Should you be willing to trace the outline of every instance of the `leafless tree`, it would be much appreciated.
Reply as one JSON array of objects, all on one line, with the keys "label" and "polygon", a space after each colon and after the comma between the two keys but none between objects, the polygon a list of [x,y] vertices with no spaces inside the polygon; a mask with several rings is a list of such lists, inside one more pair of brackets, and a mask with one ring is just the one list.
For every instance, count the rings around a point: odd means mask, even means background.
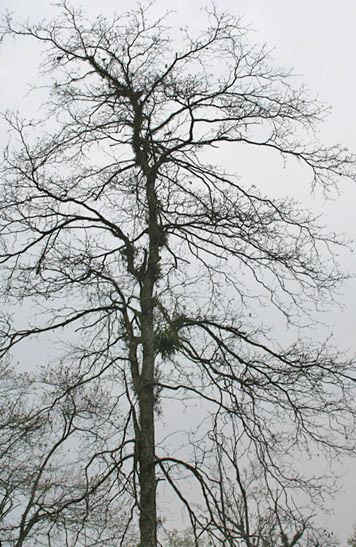
[{"label": "leafless tree", "polygon": [[103,391],[103,381],[99,387],[92,380],[85,390],[86,379],[78,384],[78,376],[73,380],[64,369],[48,372],[40,378],[25,374],[17,375],[6,366],[2,368],[0,382],[1,397],[0,488],[0,533],[3,540],[16,547],[24,545],[103,546],[125,545],[132,546],[135,542],[134,532],[128,525],[130,518],[123,502],[127,499],[125,483],[125,461],[129,456],[124,453],[125,442],[118,441],[112,446],[118,427],[119,418],[115,410],[116,398]]},{"label": "leafless tree", "polygon": [[[122,418],[112,425],[117,431],[106,439],[111,458],[102,457],[103,476],[117,465],[116,489],[128,499],[128,520],[138,518],[141,547],[157,546],[157,499],[161,506],[168,487],[189,514],[196,544],[202,532],[218,545],[253,545],[255,531],[250,526],[243,484],[237,471],[257,462],[274,501],[300,491],[312,493],[322,485],[302,478],[295,464],[302,454],[323,450],[330,454],[354,450],[354,364],[324,342],[311,342],[303,325],[312,323],[314,311],[332,300],[335,287],[343,278],[334,259],[334,247],[343,243],[334,235],[321,230],[318,219],[289,199],[270,199],[256,188],[249,188],[222,168],[211,165],[210,150],[229,150],[236,158],[248,148],[282,154],[287,162],[297,160],[309,168],[311,183],[326,190],[341,176],[356,178],[354,158],[338,146],[326,148],[318,143],[312,130],[323,117],[324,108],[309,99],[302,89],[294,89],[288,73],[272,68],[266,49],[250,46],[243,22],[211,9],[206,29],[196,36],[184,31],[173,41],[164,18],[151,21],[149,7],[92,22],[64,0],[61,15],[53,22],[14,24],[9,16],[2,26],[2,36],[25,36],[41,42],[46,50],[43,70],[52,77],[44,120],[26,121],[17,114],[5,113],[13,135],[3,162],[1,194],[1,245],[3,317],[1,333],[2,355],[8,355],[24,342],[46,338],[56,339],[63,370],[70,371],[75,362],[76,377],[72,378],[70,394],[84,382],[97,386],[109,374]],[[195,431],[186,431],[187,440],[176,444],[158,428],[169,399],[195,415],[198,402],[208,416]],[[274,338],[267,319],[280,312],[296,334],[290,343]],[[4,313],[20,304],[36,306],[36,315],[24,326],[25,318],[9,317]],[[60,440],[70,434],[75,413],[62,416]],[[238,495],[238,507],[245,508],[238,521],[228,502]],[[230,493],[224,491],[228,474],[235,474]],[[190,497],[188,483],[198,485],[194,502]],[[102,487],[114,492],[110,476]]]}]

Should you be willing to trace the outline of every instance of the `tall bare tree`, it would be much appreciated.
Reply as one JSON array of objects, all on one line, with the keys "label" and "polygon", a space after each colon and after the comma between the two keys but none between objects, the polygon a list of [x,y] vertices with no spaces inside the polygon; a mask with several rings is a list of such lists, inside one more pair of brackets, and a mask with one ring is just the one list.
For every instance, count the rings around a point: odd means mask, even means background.
[{"label": "tall bare tree", "polygon": [[[217,148],[230,151],[237,159],[249,147],[257,153],[263,148],[299,161],[309,168],[311,183],[326,189],[342,176],[356,178],[354,158],[339,147],[324,148],[311,132],[323,116],[323,107],[307,98],[303,90],[294,89],[288,74],[271,66],[266,50],[250,45],[242,22],[212,9],[207,26],[198,36],[185,31],[173,41],[164,18],[151,21],[149,7],[92,22],[64,0],[61,17],[52,22],[16,24],[7,16],[2,27],[2,36],[25,36],[41,42],[45,49],[43,70],[52,76],[45,119],[25,121],[17,114],[5,113],[13,134],[3,162],[1,193],[1,245],[3,317],[1,336],[3,356],[25,342],[43,337],[58,341],[58,357],[69,372],[76,362],[76,374],[71,376],[70,393],[85,381],[101,382],[109,373],[122,415],[113,438],[112,455],[118,450],[120,475],[117,485],[131,500],[128,515],[138,515],[141,547],[157,546],[157,501],[163,505],[160,485],[165,484],[189,513],[196,545],[203,532],[218,544],[256,546],[256,530],[249,521],[256,505],[245,489],[242,471],[253,463],[273,500],[288,499],[299,491],[316,493],[322,487],[317,481],[303,479],[295,465],[297,455],[325,448],[329,455],[354,449],[354,365],[326,343],[313,343],[301,328],[319,306],[332,300],[334,288],[343,278],[333,258],[334,247],[343,243],[319,227],[318,219],[289,199],[270,199],[257,188],[249,188],[222,168],[210,164],[209,151]],[[199,400],[208,417],[180,448],[154,429],[164,415],[167,398],[183,406]],[[278,311],[296,331],[290,343],[274,338],[267,318]],[[6,317],[5,311],[20,304],[36,306],[36,314],[24,325],[25,317]],[[188,483],[196,487],[194,502],[189,496]]]}]

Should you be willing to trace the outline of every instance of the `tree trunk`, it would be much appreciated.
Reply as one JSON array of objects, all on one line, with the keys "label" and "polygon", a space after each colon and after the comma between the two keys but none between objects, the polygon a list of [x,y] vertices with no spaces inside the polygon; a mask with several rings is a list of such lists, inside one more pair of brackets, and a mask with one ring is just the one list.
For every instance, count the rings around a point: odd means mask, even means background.
[{"label": "tree trunk", "polygon": [[156,547],[157,543],[156,530],[156,523],[157,519],[156,510],[156,479],[155,475],[154,426],[153,395],[153,391],[152,386],[142,386],[139,404],[140,408],[140,437],[138,445],[139,474],[140,492],[140,522],[139,520],[140,531],[141,547]]},{"label": "tree trunk", "polygon": [[141,322],[143,353],[142,368],[138,395],[140,415],[138,447],[139,478],[140,488],[140,529],[141,547],[156,547],[157,543],[156,530],[156,492],[155,459],[154,402],[154,364],[155,358],[154,337],[153,304],[152,294],[154,283],[152,277],[148,277],[144,282],[141,294]]},{"label": "tree trunk", "polygon": [[148,229],[149,241],[148,258],[140,296],[141,302],[141,327],[143,354],[139,393],[138,395],[140,414],[138,451],[140,496],[140,533],[141,547],[157,547],[156,485],[155,466],[154,390],[155,366],[154,300],[154,287],[158,277],[159,247],[157,209],[157,202],[154,185],[154,176],[147,176],[147,182],[146,193],[149,213],[148,218]]}]

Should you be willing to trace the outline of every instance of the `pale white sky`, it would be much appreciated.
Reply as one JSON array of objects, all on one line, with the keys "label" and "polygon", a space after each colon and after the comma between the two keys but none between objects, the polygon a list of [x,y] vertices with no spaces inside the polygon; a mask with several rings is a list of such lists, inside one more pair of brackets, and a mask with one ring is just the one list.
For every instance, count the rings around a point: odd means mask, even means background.
[{"label": "pale white sky", "polygon": [[[274,49],[273,56],[277,64],[289,68],[300,74],[313,95],[318,95],[322,101],[332,105],[333,111],[321,130],[321,138],[329,144],[341,143],[356,153],[356,34],[355,30],[356,12],[356,0],[300,0],[296,2],[285,0],[216,0],[217,8],[238,15],[245,14],[245,20],[255,31],[252,37],[259,43],[266,43]],[[38,59],[34,44],[23,41],[15,43],[9,40],[0,49],[0,62],[2,81],[0,92],[0,112],[8,108],[31,109],[31,99],[24,99],[24,82],[32,82]],[[356,520],[356,460],[344,463],[345,479],[345,492],[336,498],[334,507],[335,513],[329,520],[328,525],[344,541],[351,534],[352,525]],[[356,202],[356,185],[344,180],[340,185],[341,195],[324,208],[327,215],[326,222],[334,229],[356,240],[355,206]],[[345,287],[342,299],[346,307],[342,313],[335,311],[328,321],[334,323],[332,328],[340,345],[356,353],[355,319],[356,311],[356,282],[352,281]],[[7,9],[14,12],[16,19],[22,20],[29,16],[34,22],[43,17],[55,17],[56,10],[51,3],[44,0],[2,0],[0,11]],[[154,9],[158,13],[171,9],[176,11],[176,24],[199,26],[200,8],[209,3],[201,0],[184,0],[170,1],[157,0]],[[115,10],[119,12],[128,8],[128,3],[123,0],[88,0],[84,1],[72,0],[74,6],[84,4],[87,15],[94,16],[100,12],[109,16]],[[356,254],[341,256],[346,269],[356,274]],[[298,190],[312,208],[313,202],[308,196],[307,186],[305,181]],[[255,172],[244,165],[240,168],[243,174],[253,179]],[[314,205],[320,208],[320,196],[316,194]],[[0,143],[6,142],[1,134]],[[239,165],[234,167],[239,173]],[[0,124],[1,133],[4,126]]]}]

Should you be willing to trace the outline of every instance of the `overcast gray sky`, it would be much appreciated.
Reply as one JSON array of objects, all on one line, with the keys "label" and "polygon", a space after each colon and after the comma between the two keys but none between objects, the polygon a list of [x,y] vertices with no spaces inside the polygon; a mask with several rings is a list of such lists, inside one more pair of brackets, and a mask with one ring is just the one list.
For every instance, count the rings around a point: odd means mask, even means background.
[{"label": "overcast gray sky", "polygon": [[[319,95],[320,99],[333,107],[330,117],[321,130],[321,138],[328,144],[341,143],[356,153],[356,35],[355,30],[356,0],[300,0],[296,2],[285,0],[216,0],[217,7],[237,15],[245,15],[245,20],[254,30],[253,39],[274,49],[273,56],[277,64],[289,68],[300,74],[313,95]],[[23,40],[16,43],[9,40],[0,47],[0,61],[2,80],[0,95],[0,110],[4,111],[8,107],[29,110],[31,106],[31,99],[24,99],[25,88],[24,82],[32,82],[38,59],[35,45]],[[334,509],[335,513],[329,520],[329,527],[335,531],[343,541],[350,535],[353,523],[356,519],[356,461],[349,460],[343,465],[346,473],[344,491],[335,501]],[[324,206],[327,224],[337,231],[346,233],[348,237],[356,239],[355,205],[356,201],[356,186],[345,180],[340,183],[341,196],[334,195],[335,200]],[[346,306],[342,312],[335,310],[329,320],[338,343],[351,352],[356,352],[355,320],[356,308],[356,283],[354,279],[345,287],[341,299]],[[28,17],[35,21],[44,17],[54,18],[58,10],[49,2],[42,0],[2,0],[0,11],[13,10],[16,20],[22,20]],[[170,8],[176,11],[176,24],[199,26],[200,10],[207,2],[200,0],[177,0],[177,2],[157,0],[154,10],[160,13]],[[127,10],[128,2],[121,0],[85,0],[85,10],[89,16],[94,16],[100,12],[109,16],[114,11]],[[356,253],[342,256],[345,269],[356,274]],[[308,181],[304,181],[298,191],[303,199],[308,199],[308,205],[313,207],[313,203],[309,197]],[[241,167],[241,174],[252,179],[257,175],[245,165]],[[320,207],[320,195],[316,194],[314,203],[315,207]],[[72,5],[78,6],[84,3],[77,0],[72,0]],[[234,169],[239,173],[239,164]],[[291,195],[296,189],[290,188]],[[5,142],[1,135],[0,142]]]}]

